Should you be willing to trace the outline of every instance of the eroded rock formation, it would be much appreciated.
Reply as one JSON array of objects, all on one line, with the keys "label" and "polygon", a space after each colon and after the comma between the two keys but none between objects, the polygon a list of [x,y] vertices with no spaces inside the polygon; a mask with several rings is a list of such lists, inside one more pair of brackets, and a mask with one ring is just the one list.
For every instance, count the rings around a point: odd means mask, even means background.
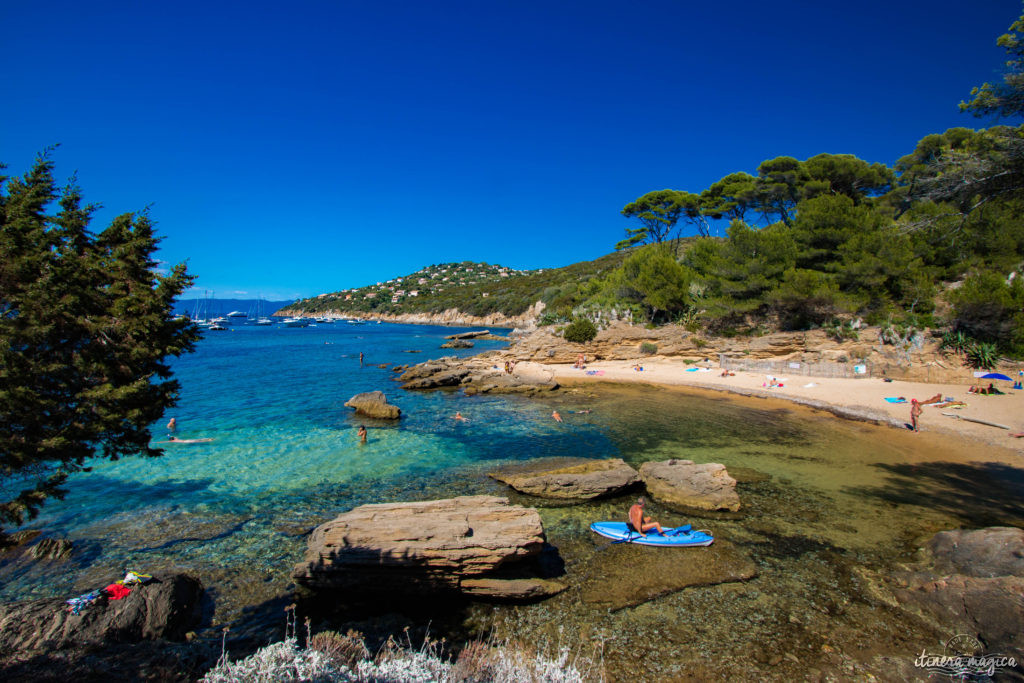
[{"label": "eroded rock formation", "polygon": [[536,598],[554,594],[565,588],[560,583],[535,577],[509,575],[510,566],[539,555],[544,543],[543,527],[537,510],[513,505],[505,498],[490,496],[470,496],[432,501],[362,505],[316,528],[310,537],[305,558],[294,568],[293,577],[304,586],[317,589],[337,589],[365,594],[417,593],[426,590],[448,590],[463,594],[510,599]]},{"label": "eroded rock formation", "polygon": [[393,404],[389,404],[383,392],[379,391],[359,393],[346,401],[344,405],[355,409],[358,414],[368,417],[382,419],[398,419],[401,415],[401,410]]},{"label": "eroded rock formation", "polygon": [[721,510],[738,511],[741,505],[738,495],[735,490],[736,482],[728,473],[724,465],[716,463],[697,464],[692,461],[673,459],[661,462],[648,462],[641,465],[639,472],[651,497],[658,502],[669,506],[707,510]]},{"label": "eroded rock formation", "polygon": [[567,500],[587,500],[619,492],[641,481],[638,473],[621,459],[594,460],[578,459],[568,463],[563,459],[542,459],[525,464],[505,467],[489,474],[493,478],[507,484],[519,492],[540,497]]},{"label": "eroded rock formation", "polygon": [[119,600],[103,600],[85,607],[76,615],[68,611],[64,598],[57,598],[5,604],[0,604],[0,651],[24,651],[92,644],[127,643],[153,639],[184,640],[186,633],[198,624],[200,599],[204,588],[198,580],[183,573],[158,578],[156,582],[132,588],[130,594]]}]

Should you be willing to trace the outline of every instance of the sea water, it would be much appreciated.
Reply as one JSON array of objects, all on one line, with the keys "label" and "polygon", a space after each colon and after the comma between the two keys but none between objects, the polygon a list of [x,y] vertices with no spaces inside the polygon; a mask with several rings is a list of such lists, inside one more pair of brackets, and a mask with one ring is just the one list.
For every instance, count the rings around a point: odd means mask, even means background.
[{"label": "sea water", "polygon": [[[91,471],[71,476],[64,501],[49,500],[40,516],[23,527],[72,540],[75,550],[71,561],[58,572],[45,564],[9,563],[1,569],[0,599],[57,595],[109,583],[122,568],[180,567],[208,577],[213,569],[237,576],[242,572],[263,572],[281,579],[301,555],[303,533],[311,526],[360,504],[453,495],[466,490],[454,478],[492,464],[523,458],[581,454],[602,458],[618,452],[600,424],[582,424],[568,431],[550,419],[551,407],[519,397],[467,396],[455,391],[418,392],[401,390],[394,367],[448,355],[465,356],[504,346],[503,341],[476,341],[473,349],[441,349],[445,336],[464,330],[449,327],[336,323],[297,328],[236,325],[223,332],[207,331],[194,352],[172,360],[174,376],[181,386],[179,403],[153,428],[154,442],[167,442],[166,421],[174,416],[178,440],[212,439],[202,443],[157,443],[166,453],[160,458],[128,457],[115,462],[94,459]],[[400,421],[361,418],[343,404],[356,393],[379,390],[403,410]],[[360,444],[356,432],[360,425],[368,427],[368,443]],[[237,595],[232,601],[242,606],[248,598]],[[470,421],[453,420],[458,410]]]},{"label": "sea water", "polygon": [[[0,556],[0,600],[72,596],[109,584],[126,571],[185,571],[202,579],[208,600],[203,632],[230,623],[232,639],[247,631],[250,645],[278,638],[292,594],[291,569],[302,558],[309,529],[357,505],[478,494],[504,495],[539,510],[548,541],[564,565],[565,593],[527,606],[478,605],[428,616],[432,634],[488,633],[532,643],[600,645],[609,680],[654,680],[692,676],[790,680],[848,664],[846,652],[913,658],[925,646],[952,636],[939,625],[911,620],[873,588],[938,530],[993,525],[1024,526],[1024,475],[1018,456],[925,431],[917,435],[846,420],[783,402],[644,386],[577,384],[545,396],[467,396],[457,390],[401,391],[391,367],[446,355],[471,355],[503,344],[480,340],[472,350],[440,350],[452,327],[335,324],[304,328],[233,327],[229,332],[208,332],[195,352],[172,362],[181,390],[179,405],[154,427],[154,440],[166,439],[165,420],[176,417],[178,439],[213,438],[206,444],[168,444],[163,458],[93,461],[93,471],[72,476],[65,501],[50,501],[28,528],[73,541],[68,560],[34,562],[16,554]],[[724,463],[735,477],[743,506],[738,514],[682,513],[648,502],[648,512],[670,527],[687,522],[714,532],[712,554],[730,546],[757,566],[757,576],[745,582],[694,586],[624,610],[607,607],[631,590],[620,578],[622,565],[641,573],[665,571],[664,556],[636,546],[610,546],[587,530],[593,520],[622,519],[635,493],[568,506],[515,494],[486,475],[497,465],[551,456],[620,457],[637,469],[646,461],[675,458]],[[380,389],[404,412],[400,421],[363,420],[342,404],[355,393]],[[404,616],[389,621],[356,623],[354,627],[385,637],[413,622]],[[679,563],[701,561],[700,549],[677,551]],[[362,423],[369,428],[368,444],[360,446],[355,430]],[[565,422],[550,419],[557,408]],[[349,622],[326,625],[346,630]],[[469,422],[452,419],[458,410]]]}]

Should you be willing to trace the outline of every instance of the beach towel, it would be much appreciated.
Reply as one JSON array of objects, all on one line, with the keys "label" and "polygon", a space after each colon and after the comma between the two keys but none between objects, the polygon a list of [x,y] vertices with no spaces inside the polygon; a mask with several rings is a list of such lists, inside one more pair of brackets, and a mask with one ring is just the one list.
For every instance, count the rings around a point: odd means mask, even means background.
[{"label": "beach towel", "polygon": [[107,586],[104,590],[109,596],[110,600],[120,600],[130,595],[131,589],[119,583],[114,583]]},{"label": "beach towel", "polygon": [[698,368],[688,368],[684,371],[689,372],[696,372],[700,369]]},{"label": "beach towel", "polygon": [[905,398],[901,397],[886,397],[884,400],[890,403],[894,403],[898,404],[907,402]]},{"label": "beach towel", "polygon": [[593,370],[589,371],[586,371],[585,374],[588,375],[592,375],[601,376],[605,374],[605,370]]},{"label": "beach towel", "polygon": [[816,384],[812,382],[804,385],[803,384],[804,388],[808,388],[816,386]]}]

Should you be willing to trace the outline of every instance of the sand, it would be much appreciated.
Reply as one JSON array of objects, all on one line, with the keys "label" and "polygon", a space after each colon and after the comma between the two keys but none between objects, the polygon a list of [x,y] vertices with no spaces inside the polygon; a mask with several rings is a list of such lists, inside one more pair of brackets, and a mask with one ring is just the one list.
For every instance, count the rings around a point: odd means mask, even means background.
[{"label": "sand", "polygon": [[[1024,438],[1012,438],[1009,433],[1024,432],[1024,391],[1012,391],[1010,382],[998,381],[994,384],[1007,394],[990,396],[969,394],[967,385],[936,384],[900,381],[885,382],[880,378],[823,378],[792,374],[778,376],[783,387],[767,388],[767,375],[738,371],[734,376],[722,377],[720,368],[712,363],[689,364],[678,358],[653,357],[642,360],[643,372],[633,370],[634,361],[601,361],[588,363],[585,370],[574,369],[571,365],[550,364],[542,366],[561,383],[616,382],[642,383],[730,392],[772,400],[792,401],[854,419],[866,420],[909,431],[911,399],[924,400],[938,394],[966,402],[967,406],[956,408],[925,405],[919,421],[919,431],[954,435],[1012,450],[1024,455]],[[1009,430],[966,421],[958,417],[979,419],[1007,426]],[[905,397],[908,403],[896,404],[886,402],[885,397]],[[601,375],[587,375],[586,371],[600,371]],[[695,367],[702,368],[697,371],[686,371]]]}]

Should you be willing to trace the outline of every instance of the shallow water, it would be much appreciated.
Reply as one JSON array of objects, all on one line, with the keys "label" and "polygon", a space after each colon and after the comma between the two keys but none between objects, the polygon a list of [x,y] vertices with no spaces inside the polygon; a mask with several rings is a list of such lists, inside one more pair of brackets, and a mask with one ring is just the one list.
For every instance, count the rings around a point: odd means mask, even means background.
[{"label": "shallow water", "polygon": [[[437,348],[451,328],[339,324],[305,329],[236,328],[232,333],[209,333],[195,353],[174,363],[183,390],[177,416],[180,438],[213,437],[212,444],[170,445],[164,458],[103,463],[71,480],[66,501],[49,503],[42,516],[27,526],[74,540],[73,558],[63,563],[31,563],[8,559],[0,568],[0,598],[9,599],[77,594],[104,585],[126,569],[177,568],[200,576],[210,595],[208,627],[232,622],[234,631],[265,642],[281,630],[283,604],[290,602],[290,571],[304,551],[306,530],[358,504],[510,491],[485,475],[501,462],[554,456],[621,457],[633,465],[672,457],[724,463],[740,481],[741,514],[692,517],[650,505],[651,513],[669,525],[687,522],[709,529],[756,564],[758,577],[746,582],[687,588],[642,605],[614,611],[586,601],[596,590],[614,594],[613,570],[625,563],[652,572],[663,559],[635,546],[609,546],[587,530],[591,520],[622,518],[630,497],[566,507],[511,494],[514,501],[539,506],[549,541],[564,562],[570,591],[538,605],[460,607],[433,628],[456,635],[488,632],[538,642],[602,643],[610,678],[649,680],[682,676],[803,677],[812,669],[843,672],[851,653],[913,654],[943,635],[872,598],[869,575],[910,559],[922,540],[939,529],[994,524],[1024,525],[1024,478],[1010,456],[941,438],[855,423],[781,402],[660,388],[613,385],[571,387],[544,398],[465,396],[456,391],[402,392],[384,364],[415,363],[443,355],[466,355],[502,344],[478,341],[476,349],[451,352]],[[380,389],[404,411],[397,425],[356,419],[342,403],[357,392]],[[366,629],[402,628],[402,616],[364,623]],[[702,549],[674,550],[680,562],[699,562]],[[368,445],[358,445],[354,428],[365,421],[371,432]],[[560,425],[549,418],[554,407],[566,418]],[[457,409],[471,419],[466,424],[451,419]]]}]

